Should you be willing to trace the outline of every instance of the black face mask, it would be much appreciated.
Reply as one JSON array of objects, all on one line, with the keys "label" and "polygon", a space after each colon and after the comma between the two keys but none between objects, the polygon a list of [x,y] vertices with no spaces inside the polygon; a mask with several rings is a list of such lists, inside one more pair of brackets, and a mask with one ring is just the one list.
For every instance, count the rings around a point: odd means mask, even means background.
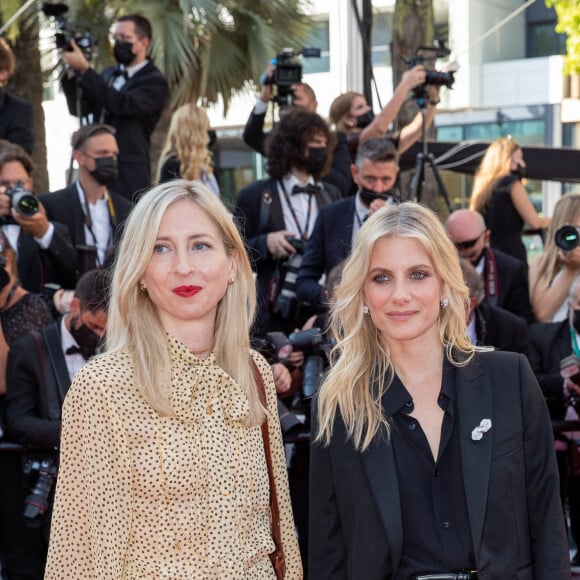
[{"label": "black face mask", "polygon": [[79,328],[75,328],[78,318],[76,317],[71,319],[70,328],[70,333],[78,345],[84,359],[87,360],[95,354],[101,338],[84,324],[81,324]]},{"label": "black face mask", "polygon": [[117,179],[118,175],[118,163],[116,157],[94,157],[95,165],[95,169],[89,173],[98,183],[109,188]]},{"label": "black face mask", "polygon": [[114,44],[113,51],[114,56],[118,63],[127,66],[136,58],[132,51],[133,44],[129,42],[116,40]]},{"label": "black face mask", "polygon": [[356,127],[363,129],[370,125],[370,124],[374,119],[375,116],[373,110],[369,110],[363,114],[356,117],[357,121],[356,122]]},{"label": "black face mask", "polygon": [[580,310],[573,310],[572,323],[574,329],[576,333],[580,334]]},{"label": "black face mask", "polygon": [[380,199],[387,200],[392,197],[395,201],[398,199],[398,191],[395,189],[393,189],[378,193],[368,189],[361,187],[359,192],[361,200],[366,206],[370,206],[371,203],[376,199]]},{"label": "black face mask", "polygon": [[524,166],[518,164],[516,168],[516,169],[511,170],[511,174],[516,176],[520,178],[521,179],[526,177],[526,171]]},{"label": "black face mask", "polygon": [[305,168],[308,173],[313,176],[317,176],[321,173],[325,166],[327,159],[328,151],[327,147],[308,147],[308,156],[305,164]]}]

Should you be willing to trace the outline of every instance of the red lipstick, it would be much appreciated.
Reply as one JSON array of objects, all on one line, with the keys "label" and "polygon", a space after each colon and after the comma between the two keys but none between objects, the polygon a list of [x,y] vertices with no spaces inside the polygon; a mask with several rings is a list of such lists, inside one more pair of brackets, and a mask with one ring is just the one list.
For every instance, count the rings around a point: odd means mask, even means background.
[{"label": "red lipstick", "polygon": [[184,297],[191,297],[197,294],[201,290],[201,286],[191,286],[181,286],[173,288],[172,291],[179,296]]}]

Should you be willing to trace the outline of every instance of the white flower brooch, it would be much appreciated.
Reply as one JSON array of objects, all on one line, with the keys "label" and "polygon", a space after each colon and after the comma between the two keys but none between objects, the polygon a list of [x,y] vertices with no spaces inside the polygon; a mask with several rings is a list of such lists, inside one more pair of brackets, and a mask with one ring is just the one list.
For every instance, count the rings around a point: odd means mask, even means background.
[{"label": "white flower brooch", "polygon": [[471,433],[471,437],[473,441],[478,441],[482,439],[484,433],[488,432],[492,428],[492,423],[490,419],[482,419],[479,426],[475,427]]}]

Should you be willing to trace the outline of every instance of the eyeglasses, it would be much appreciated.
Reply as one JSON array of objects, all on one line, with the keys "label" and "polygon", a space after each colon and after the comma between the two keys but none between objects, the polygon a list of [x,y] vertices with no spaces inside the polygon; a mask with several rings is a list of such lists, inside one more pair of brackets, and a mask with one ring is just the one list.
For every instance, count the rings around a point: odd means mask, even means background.
[{"label": "eyeglasses", "polygon": [[460,242],[454,242],[454,244],[457,250],[464,250],[472,248],[479,240],[485,232],[485,230],[480,233],[480,234],[477,238]]}]

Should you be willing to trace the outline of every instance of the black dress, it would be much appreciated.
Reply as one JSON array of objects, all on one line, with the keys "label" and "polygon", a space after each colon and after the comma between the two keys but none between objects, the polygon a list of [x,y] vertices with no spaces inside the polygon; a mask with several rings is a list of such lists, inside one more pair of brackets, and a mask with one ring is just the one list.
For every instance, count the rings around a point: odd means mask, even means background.
[{"label": "black dress", "polygon": [[491,247],[502,251],[522,261],[527,267],[527,253],[521,237],[524,221],[513,204],[511,197],[511,189],[514,182],[520,178],[510,175],[501,179],[484,210],[483,214],[487,227],[491,231],[490,242]]}]

